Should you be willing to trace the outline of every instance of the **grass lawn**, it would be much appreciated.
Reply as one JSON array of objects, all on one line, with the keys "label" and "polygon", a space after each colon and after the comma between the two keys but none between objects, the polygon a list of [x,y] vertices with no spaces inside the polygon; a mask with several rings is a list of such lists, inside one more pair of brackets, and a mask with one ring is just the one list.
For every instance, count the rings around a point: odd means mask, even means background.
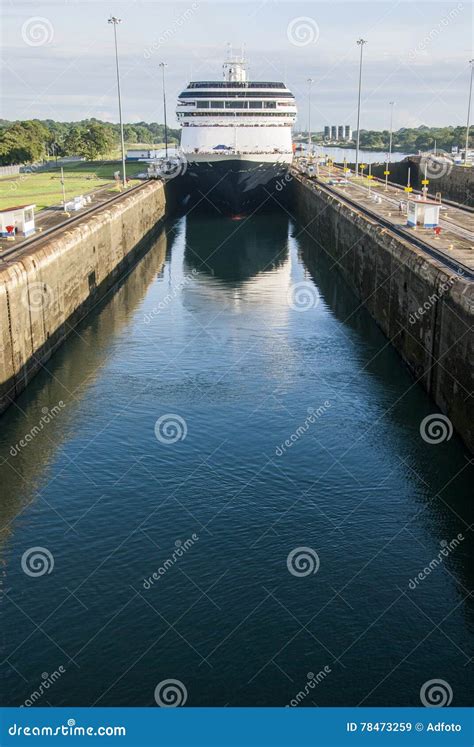
[{"label": "grass lawn", "polygon": [[[0,178],[0,209],[21,204],[34,203],[37,211],[49,206],[62,203],[62,188],[59,168],[53,166],[50,170],[4,177]],[[121,169],[121,163],[95,163],[79,162],[65,165],[64,170],[66,198],[67,200],[79,195],[113,183],[113,176],[114,172]],[[146,170],[146,164],[135,162],[126,163],[126,176],[132,179],[137,174]]]}]

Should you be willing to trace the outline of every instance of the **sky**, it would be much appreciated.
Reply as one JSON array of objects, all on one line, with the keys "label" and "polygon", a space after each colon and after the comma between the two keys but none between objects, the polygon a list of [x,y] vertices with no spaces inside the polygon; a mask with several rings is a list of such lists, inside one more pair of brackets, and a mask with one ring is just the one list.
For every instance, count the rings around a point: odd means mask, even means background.
[{"label": "sky", "polygon": [[163,121],[160,62],[165,61],[169,124],[176,127],[175,100],[190,79],[220,79],[228,42],[237,50],[244,43],[252,80],[283,80],[296,95],[299,111],[297,129],[308,127],[308,78],[312,78],[311,123],[315,131],[332,124],[356,124],[360,48],[356,40],[364,37],[361,128],[388,129],[390,101],[394,101],[394,130],[400,127],[466,125],[469,84],[469,61],[472,57],[473,7],[467,0],[451,2],[396,0],[368,2],[250,0],[230,1],[187,0],[172,3],[152,0],[2,0],[1,117],[8,119],[48,118],[65,121],[95,117],[108,121],[118,121],[113,28],[106,20],[112,14],[123,20],[117,28],[124,122]]}]

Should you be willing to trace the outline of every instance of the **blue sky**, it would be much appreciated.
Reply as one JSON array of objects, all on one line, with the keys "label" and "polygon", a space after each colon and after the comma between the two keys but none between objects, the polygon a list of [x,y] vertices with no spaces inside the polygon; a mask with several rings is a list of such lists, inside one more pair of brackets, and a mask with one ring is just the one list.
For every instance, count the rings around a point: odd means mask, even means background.
[{"label": "blue sky", "polygon": [[412,2],[407,0],[370,2],[280,2],[276,0],[228,1],[187,0],[171,3],[154,0],[46,0],[4,0],[2,15],[2,117],[10,119],[32,117],[71,120],[92,116],[111,121],[118,121],[112,27],[106,23],[110,13],[123,19],[118,27],[125,121],[163,121],[159,61],[166,61],[169,122],[175,125],[174,108],[176,96],[190,79],[221,78],[221,67],[227,41],[238,47],[244,42],[253,79],[284,80],[297,96],[299,110],[298,128],[307,126],[307,77],[313,77],[312,122],[314,129],[337,123],[355,125],[359,50],[355,41],[362,35],[368,42],[364,49],[363,108],[361,127],[379,129],[388,127],[389,101],[396,101],[394,126],[443,125],[465,125],[469,77],[468,61],[472,56],[472,4],[468,2]]}]

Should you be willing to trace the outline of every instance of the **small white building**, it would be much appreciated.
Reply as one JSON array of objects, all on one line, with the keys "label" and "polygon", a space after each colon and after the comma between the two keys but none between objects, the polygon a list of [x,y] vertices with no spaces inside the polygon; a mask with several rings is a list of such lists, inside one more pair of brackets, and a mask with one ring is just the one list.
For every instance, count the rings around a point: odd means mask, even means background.
[{"label": "small white building", "polygon": [[35,232],[35,225],[34,204],[10,207],[0,210],[0,235],[3,237],[13,237],[16,235],[28,236]]},{"label": "small white building", "polygon": [[129,149],[126,153],[126,160],[131,161],[133,160],[138,161],[144,159],[152,159],[160,157],[163,151],[159,149]]},{"label": "small white building", "polygon": [[439,224],[439,215],[441,204],[432,200],[424,199],[409,199],[407,202],[407,225],[412,227],[421,226],[425,228],[436,228]]}]

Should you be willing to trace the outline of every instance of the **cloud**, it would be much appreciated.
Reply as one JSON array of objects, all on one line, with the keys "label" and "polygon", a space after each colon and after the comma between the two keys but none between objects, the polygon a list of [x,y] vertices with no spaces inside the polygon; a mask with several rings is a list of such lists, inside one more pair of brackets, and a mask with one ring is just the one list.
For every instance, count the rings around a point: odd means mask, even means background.
[{"label": "cloud", "polygon": [[[364,49],[363,122],[365,127],[386,128],[388,100],[396,100],[400,126],[406,123],[401,116],[431,124],[464,124],[472,10],[467,2],[447,26],[441,21],[456,3],[449,6],[440,3],[392,1],[384,2],[279,2],[260,0],[228,2],[226,12],[221,11],[223,1],[196,0],[198,7],[179,27],[176,22],[193,0],[174,2],[114,0],[114,11],[124,19],[118,30],[125,120],[135,118],[155,121],[162,116],[158,60],[167,61],[167,84],[170,119],[173,123],[174,100],[190,79],[221,78],[225,43],[245,41],[253,78],[283,80],[296,92],[302,126],[307,113],[307,76],[314,77],[314,126],[319,128],[335,120],[355,124],[359,51],[355,41],[361,33],[369,41]],[[85,0],[18,0],[6,9],[4,20],[5,57],[4,89],[10,91],[6,101],[6,118],[54,116],[62,121],[116,110],[116,91],[113,38],[107,19],[110,9],[101,2]],[[31,16],[43,16],[52,22],[55,36],[48,45],[33,48],[24,43],[21,36],[22,23]],[[287,39],[288,22],[297,16],[314,17],[320,32],[316,44],[296,48]],[[144,53],[168,27],[175,29],[148,60]]]}]

